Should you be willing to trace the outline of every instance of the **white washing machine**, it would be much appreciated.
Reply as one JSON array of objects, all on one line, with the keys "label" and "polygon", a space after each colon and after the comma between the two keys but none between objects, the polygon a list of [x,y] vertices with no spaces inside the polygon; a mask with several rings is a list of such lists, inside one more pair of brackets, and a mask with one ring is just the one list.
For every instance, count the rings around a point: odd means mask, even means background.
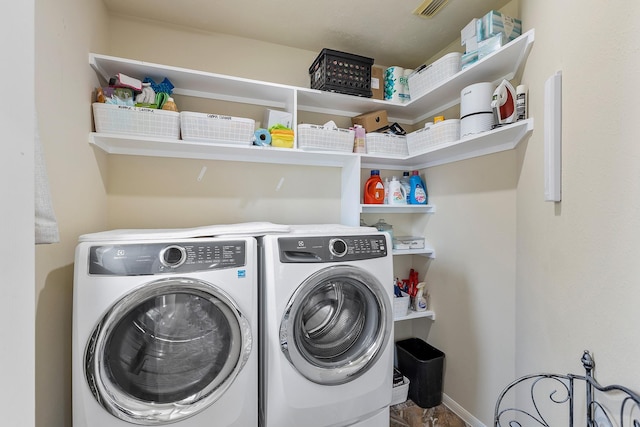
[{"label": "white washing machine", "polygon": [[332,234],[316,232],[303,227],[286,236],[269,235],[259,240],[261,277],[260,372],[260,426],[265,427],[335,427],[339,426],[388,427],[392,387],[393,343],[392,291],[393,271],[389,235],[367,228],[367,235],[357,228],[338,228]]},{"label": "white washing machine", "polygon": [[163,425],[171,423],[177,427],[252,427],[258,424],[258,337],[257,242],[251,237],[155,239],[151,233],[139,240],[135,232],[110,241],[98,232],[94,241],[89,234],[77,245],[74,280],[72,365],[73,427],[130,427],[134,425]]}]

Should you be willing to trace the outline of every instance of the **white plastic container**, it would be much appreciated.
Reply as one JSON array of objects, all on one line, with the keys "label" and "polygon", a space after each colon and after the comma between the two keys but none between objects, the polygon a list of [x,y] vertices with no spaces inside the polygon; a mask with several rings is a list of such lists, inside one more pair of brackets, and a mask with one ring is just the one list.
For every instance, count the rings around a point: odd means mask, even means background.
[{"label": "white plastic container", "polygon": [[433,63],[409,76],[408,82],[411,100],[416,100],[446,80],[460,71],[462,54],[459,52],[452,52],[444,56]]},{"label": "white plastic container", "polygon": [[407,145],[406,136],[392,134],[371,132],[366,134],[366,140],[367,154],[374,155],[378,155],[388,157],[394,157],[403,158],[409,156]]},{"label": "white plastic container", "polygon": [[331,151],[352,152],[354,143],[355,134],[354,130],[335,128],[326,128],[320,125],[306,124],[299,124],[297,127],[297,134],[298,148],[304,150]]},{"label": "white plastic container", "polygon": [[180,137],[180,115],[176,112],[155,109],[99,103],[92,103],[96,132],[103,133],[112,133],[165,138],[178,140]]},{"label": "white plastic container", "polygon": [[408,397],[408,391],[410,383],[409,379],[403,375],[403,383],[399,385],[392,388],[392,396],[391,405],[396,405],[407,401]]},{"label": "white plastic container", "polygon": [[407,142],[409,154],[413,156],[427,152],[437,147],[460,139],[460,120],[456,119],[448,119],[425,128],[420,129],[407,135]]},{"label": "white plastic container", "polygon": [[227,144],[231,144],[252,145],[254,135],[255,121],[251,119],[234,117],[222,115],[191,112],[185,111],[180,113],[180,118],[182,134],[182,139],[186,141]]}]

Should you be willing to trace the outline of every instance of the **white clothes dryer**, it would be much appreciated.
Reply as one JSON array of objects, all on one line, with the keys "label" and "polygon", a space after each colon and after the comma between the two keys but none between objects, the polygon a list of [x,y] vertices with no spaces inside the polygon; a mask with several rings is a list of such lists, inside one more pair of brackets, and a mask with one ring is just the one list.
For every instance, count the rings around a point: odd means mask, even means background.
[{"label": "white clothes dryer", "polygon": [[258,336],[257,243],[253,237],[157,239],[151,234],[142,239],[131,239],[125,234],[112,242],[97,234],[94,242],[88,234],[76,247],[73,306],[72,385],[74,427],[129,427],[133,425],[160,426],[172,423],[177,427],[254,427],[258,421]]},{"label": "white clothes dryer", "polygon": [[289,235],[269,235],[259,239],[261,276],[260,371],[260,426],[265,427],[330,427],[345,426],[388,427],[392,387],[393,343],[392,288],[393,268],[388,235],[369,228],[366,235],[359,229],[338,228],[332,234],[318,231],[307,234],[313,227],[294,227]]}]

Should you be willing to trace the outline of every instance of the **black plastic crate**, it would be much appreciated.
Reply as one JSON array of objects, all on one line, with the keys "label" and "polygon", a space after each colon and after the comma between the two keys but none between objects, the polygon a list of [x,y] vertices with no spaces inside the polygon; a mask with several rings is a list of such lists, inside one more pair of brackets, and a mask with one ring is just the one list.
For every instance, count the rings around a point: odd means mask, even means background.
[{"label": "black plastic crate", "polygon": [[315,60],[309,69],[311,88],[315,89],[365,97],[372,97],[371,84],[371,69],[374,59],[338,51],[324,48]]}]

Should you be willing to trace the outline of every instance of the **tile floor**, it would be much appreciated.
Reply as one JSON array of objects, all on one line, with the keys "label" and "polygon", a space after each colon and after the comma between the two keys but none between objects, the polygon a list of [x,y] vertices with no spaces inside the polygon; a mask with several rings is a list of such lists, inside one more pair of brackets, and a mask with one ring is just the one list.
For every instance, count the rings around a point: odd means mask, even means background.
[{"label": "tile floor", "polygon": [[466,423],[448,408],[442,404],[432,408],[421,408],[409,399],[405,402],[390,407],[390,427],[469,427]]}]

